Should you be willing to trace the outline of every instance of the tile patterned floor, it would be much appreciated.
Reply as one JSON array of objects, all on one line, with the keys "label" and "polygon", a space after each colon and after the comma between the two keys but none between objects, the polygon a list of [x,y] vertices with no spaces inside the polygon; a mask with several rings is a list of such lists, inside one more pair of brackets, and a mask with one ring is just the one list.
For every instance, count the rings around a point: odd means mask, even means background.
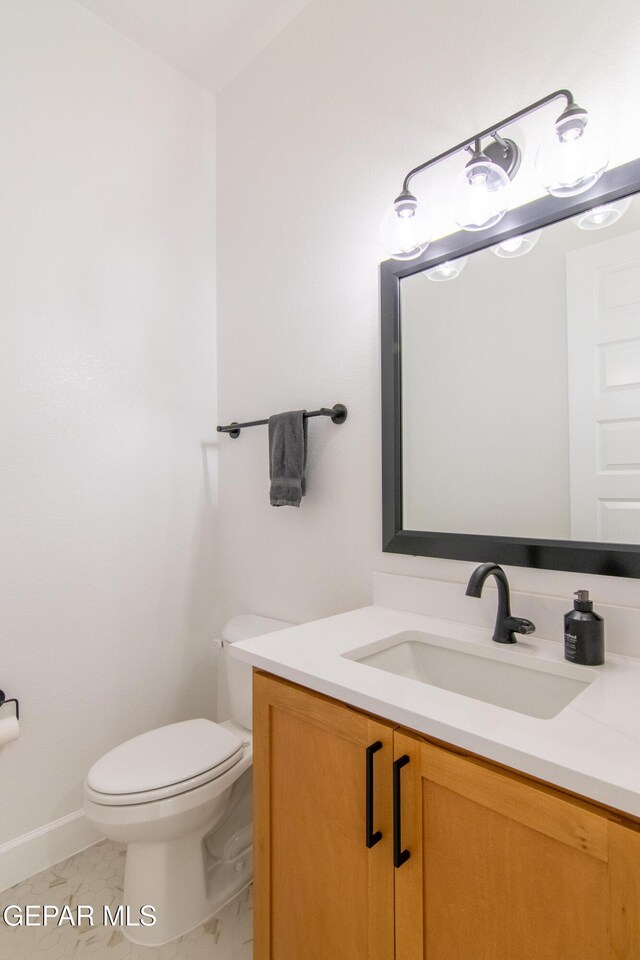
[{"label": "tile patterned floor", "polygon": [[[74,927],[67,923],[60,927],[53,926],[9,927],[0,920],[0,960],[80,960],[85,957],[95,960],[215,960],[252,960],[252,892],[249,888],[207,923],[176,941],[159,948],[140,947],[129,942],[119,929],[100,925]],[[114,910],[121,896],[124,868],[124,846],[104,841],[0,894],[0,905],[52,904],[61,907],[66,904],[73,908],[76,904],[93,905],[95,918],[101,918],[104,903]]]}]

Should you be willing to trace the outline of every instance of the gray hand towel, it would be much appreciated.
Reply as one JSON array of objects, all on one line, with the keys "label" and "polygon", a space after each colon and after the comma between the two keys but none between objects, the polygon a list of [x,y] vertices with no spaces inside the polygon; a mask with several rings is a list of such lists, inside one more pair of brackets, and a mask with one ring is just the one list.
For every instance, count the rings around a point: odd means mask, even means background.
[{"label": "gray hand towel", "polygon": [[305,495],[305,481],[307,434],[307,421],[304,417],[304,410],[286,412],[271,416],[268,422],[270,486],[270,502],[272,506],[300,506],[301,497]]}]

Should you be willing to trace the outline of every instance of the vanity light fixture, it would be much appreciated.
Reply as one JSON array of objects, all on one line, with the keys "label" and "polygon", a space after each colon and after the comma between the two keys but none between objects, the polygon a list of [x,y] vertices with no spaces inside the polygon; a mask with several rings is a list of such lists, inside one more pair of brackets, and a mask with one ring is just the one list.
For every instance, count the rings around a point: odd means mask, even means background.
[{"label": "vanity light fixture", "polygon": [[430,241],[430,228],[423,211],[419,209],[417,199],[408,192],[399,196],[383,218],[380,228],[380,240],[383,246],[395,260],[410,260],[419,256],[427,247]]},{"label": "vanity light fixture", "polygon": [[563,197],[576,195],[592,188],[608,165],[608,152],[604,140],[593,130],[587,111],[576,104],[570,90],[558,90],[414,168],[405,177],[402,190],[385,216],[380,227],[380,241],[390,257],[399,260],[413,260],[425,252],[430,240],[428,221],[410,188],[411,181],[416,175],[455,154],[466,151],[471,155],[455,182],[453,194],[453,218],[462,229],[476,231],[490,228],[500,221],[509,207],[509,187],[520,166],[521,152],[515,141],[501,136],[500,130],[558,99],[566,100],[565,107],[557,118],[549,137],[538,150],[536,166],[543,188],[552,196]]},{"label": "vanity light fixture", "polygon": [[435,282],[443,282],[457,278],[463,270],[467,262],[467,257],[462,257],[452,261],[445,261],[430,269],[425,271],[426,278]]},{"label": "vanity light fixture", "polygon": [[531,251],[537,243],[541,235],[541,229],[527,234],[515,236],[501,242],[491,247],[491,249],[499,258],[513,258],[525,255]]},{"label": "vanity light fixture", "polygon": [[453,215],[456,222],[463,230],[476,231],[490,227],[499,222],[508,209],[510,178],[500,164],[492,159],[481,146],[481,140],[477,139],[470,159],[458,176],[454,185],[453,198]]},{"label": "vanity light fixture", "polygon": [[543,188],[551,195],[561,197],[578,195],[591,188],[608,166],[608,148],[605,141],[599,134],[597,130],[593,130],[586,111],[573,103],[569,103],[556,122],[555,128],[540,147],[536,159],[536,168]]},{"label": "vanity light fixture", "polygon": [[611,226],[619,220],[629,208],[632,197],[625,197],[611,203],[601,205],[584,212],[573,218],[572,222],[582,230],[592,231],[605,228]]}]

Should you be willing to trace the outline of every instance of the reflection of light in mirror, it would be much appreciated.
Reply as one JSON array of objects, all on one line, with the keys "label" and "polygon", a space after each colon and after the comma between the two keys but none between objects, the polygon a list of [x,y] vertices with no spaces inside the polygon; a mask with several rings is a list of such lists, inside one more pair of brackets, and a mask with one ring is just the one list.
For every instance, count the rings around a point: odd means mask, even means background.
[{"label": "reflection of light in mirror", "polygon": [[458,277],[466,265],[467,258],[463,257],[453,261],[446,261],[426,271],[425,274],[428,279],[437,282],[452,280]]},{"label": "reflection of light in mirror", "polygon": [[541,229],[525,235],[521,235],[507,239],[496,245],[490,248],[498,257],[505,258],[512,258],[522,256],[531,251],[539,240],[541,233]]},{"label": "reflection of light in mirror", "polygon": [[596,230],[605,228],[610,226],[617,222],[629,208],[632,197],[627,197],[614,202],[598,206],[582,213],[576,217],[572,218],[572,222],[582,230]]}]

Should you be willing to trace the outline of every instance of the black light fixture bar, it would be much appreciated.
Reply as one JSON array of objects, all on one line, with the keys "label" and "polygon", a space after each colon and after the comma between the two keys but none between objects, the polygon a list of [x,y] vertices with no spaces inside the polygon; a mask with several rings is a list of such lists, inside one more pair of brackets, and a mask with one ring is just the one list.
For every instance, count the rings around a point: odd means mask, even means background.
[{"label": "black light fixture bar", "polygon": [[[331,408],[323,408],[313,411],[304,412],[304,419],[322,416],[330,417],[333,423],[338,424],[344,423],[347,418],[347,408],[342,404],[336,404]],[[226,425],[217,425],[217,432],[227,433],[231,438],[236,439],[240,434],[241,429],[262,425],[268,425],[269,418],[240,423],[233,423]]]},{"label": "black light fixture bar", "polygon": [[401,197],[405,194],[410,194],[409,185],[415,175],[449,157],[473,145],[484,138],[495,135],[500,129],[509,125],[517,120],[534,112],[554,100],[563,98],[567,101],[565,109],[575,106],[574,97],[568,89],[562,89],[554,92],[520,110],[497,123],[492,125],[433,158],[415,167],[405,177]]}]

